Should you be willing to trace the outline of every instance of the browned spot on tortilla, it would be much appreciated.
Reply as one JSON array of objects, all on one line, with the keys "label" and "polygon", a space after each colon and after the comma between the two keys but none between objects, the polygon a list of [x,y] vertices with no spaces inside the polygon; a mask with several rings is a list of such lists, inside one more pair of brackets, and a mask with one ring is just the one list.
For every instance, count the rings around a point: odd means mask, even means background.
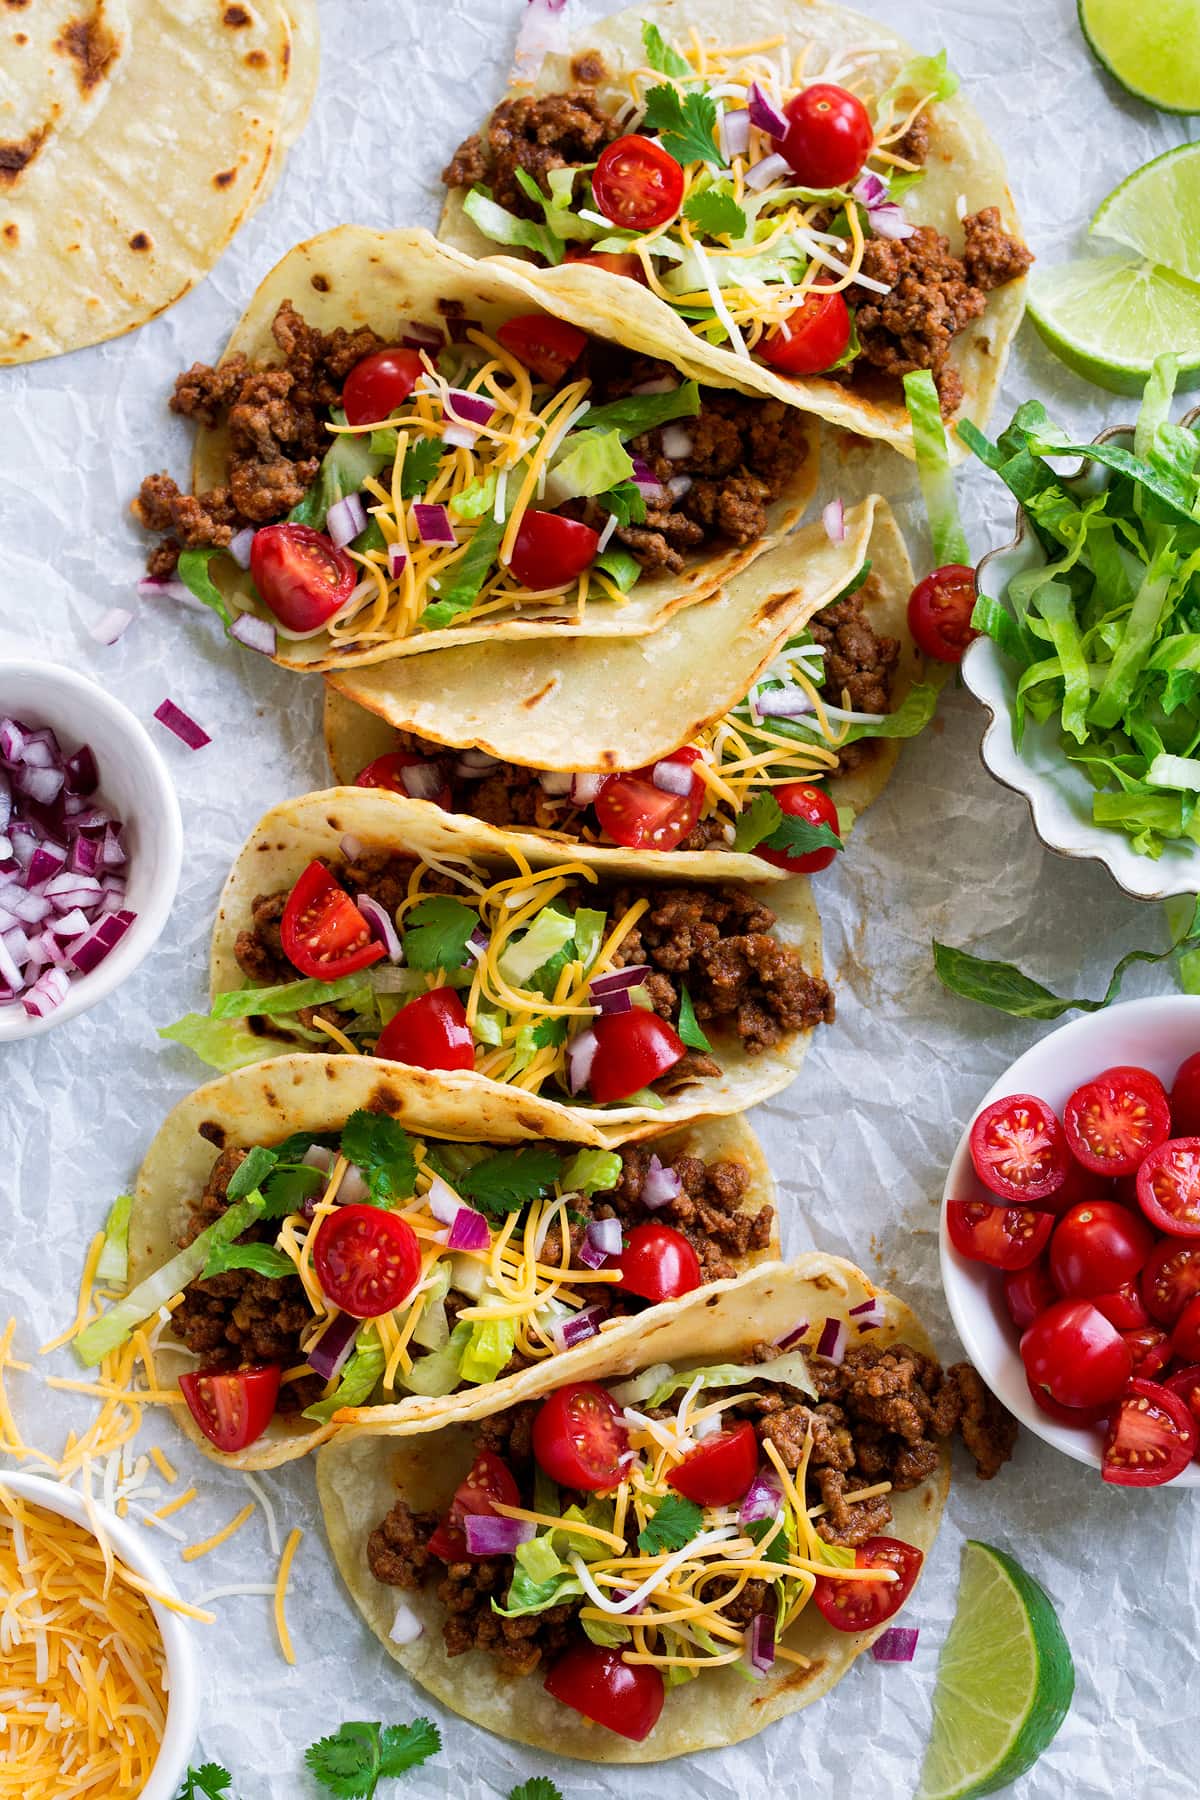
[{"label": "browned spot on tortilla", "polygon": [[267,1105],[271,1107],[279,1107],[281,1103],[278,1096],[273,1088],[269,1086],[265,1086],[263,1092],[263,1096]]},{"label": "browned spot on tortilla", "polygon": [[31,0],[5,0],[5,4],[12,10],[21,10],[29,4]]},{"label": "browned spot on tortilla", "polygon": [[219,189],[227,188],[234,181],[237,172],[235,168],[217,172],[213,179],[213,185]]},{"label": "browned spot on tortilla", "polygon": [[607,77],[607,69],[602,56],[596,49],[590,49],[577,54],[571,61],[571,75],[573,81],[586,85],[596,85]]},{"label": "browned spot on tortilla", "polygon": [[544,698],[554,690],[557,684],[557,679],[552,677],[539,691],[523,700],[521,704],[525,709],[532,709]]},{"label": "browned spot on tortilla", "polygon": [[822,1657],[813,1660],[807,1668],[795,1667],[784,1677],[773,1681],[769,1690],[754,1697],[751,1704],[758,1706],[767,1703],[778,1693],[803,1689],[814,1681],[823,1673],[825,1661]]},{"label": "browned spot on tortilla", "polygon": [[19,231],[16,222],[7,222],[3,228],[3,235],[6,241],[11,244],[16,244],[19,239]]},{"label": "browned spot on tortilla", "polygon": [[707,1298],[705,1305],[710,1308],[717,1306],[720,1300],[720,1295],[713,1294]]},{"label": "browned spot on tortilla", "polygon": [[762,604],[761,615],[764,619],[770,619],[780,612],[789,609],[799,597],[799,590],[794,589],[775,594]]},{"label": "browned spot on tortilla", "polygon": [[227,1134],[223,1125],[214,1121],[204,1121],[197,1127],[198,1135],[219,1148],[223,1147],[226,1142]]},{"label": "browned spot on tortilla", "polygon": [[89,17],[68,21],[54,47],[72,57],[76,65],[76,77],[82,93],[88,94],[104,76],[119,53],[119,44],[103,18],[104,0],[97,0]]},{"label": "browned spot on tortilla", "polygon": [[251,25],[251,17],[246,8],[240,5],[234,4],[226,7],[223,17],[223,22],[228,26],[235,29]]},{"label": "browned spot on tortilla", "polygon": [[23,32],[14,33],[13,42],[19,46],[24,46],[29,42],[28,35]]},{"label": "browned spot on tortilla", "polygon": [[311,278],[311,286],[318,292],[326,293],[330,291],[331,284],[326,276],[317,272]]},{"label": "browned spot on tortilla", "polygon": [[283,68],[286,73],[290,66],[291,48],[290,40],[284,44],[282,56],[282,60]]},{"label": "browned spot on tortilla", "polygon": [[248,53],[245,59],[247,66],[257,69],[268,67],[269,59],[266,52],[261,49],[255,49]]},{"label": "browned spot on tortilla", "polygon": [[144,252],[149,251],[152,246],[151,239],[145,231],[137,231],[129,239],[129,247],[135,251]]},{"label": "browned spot on tortilla", "polygon": [[326,822],[330,829],[341,832],[344,828],[342,823],[335,814],[327,814],[326,818]]},{"label": "browned spot on tortilla", "polygon": [[0,184],[13,184],[26,167],[33,161],[51,131],[48,122],[19,141],[0,142]]}]

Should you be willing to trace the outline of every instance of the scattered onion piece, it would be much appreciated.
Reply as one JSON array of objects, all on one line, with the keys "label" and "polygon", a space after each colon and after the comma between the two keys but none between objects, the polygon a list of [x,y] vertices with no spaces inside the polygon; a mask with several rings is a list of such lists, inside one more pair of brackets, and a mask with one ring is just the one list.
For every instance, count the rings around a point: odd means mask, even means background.
[{"label": "scattered onion piece", "polygon": [[835,498],[826,505],[822,513],[822,523],[829,541],[836,545],[845,542],[846,535],[844,502],[839,498]]},{"label": "scattered onion piece", "polygon": [[155,711],[153,716],[193,751],[206,746],[212,741],[210,735],[194,720],[167,697]]},{"label": "scattered onion piece", "polygon": [[234,621],[230,628],[230,636],[245,646],[268,657],[274,657],[277,647],[277,632],[274,624],[248,612],[242,612]]},{"label": "scattered onion piece", "polygon": [[907,1663],[913,1660],[919,1635],[919,1628],[892,1627],[882,1633],[872,1646],[871,1653],[875,1661],[885,1663]]},{"label": "scattered onion piece", "polygon": [[111,646],[117,642],[132,622],[133,615],[125,609],[113,608],[106,612],[90,629],[90,636],[97,642],[106,646]]}]

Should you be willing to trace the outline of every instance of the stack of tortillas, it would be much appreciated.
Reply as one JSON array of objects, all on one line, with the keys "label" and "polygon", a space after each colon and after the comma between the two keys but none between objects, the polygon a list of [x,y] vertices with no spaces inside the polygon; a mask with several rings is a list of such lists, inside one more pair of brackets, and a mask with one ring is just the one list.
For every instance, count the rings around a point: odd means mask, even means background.
[{"label": "stack of tortillas", "polygon": [[166,309],[209,271],[244,221],[268,194],[288,149],[303,127],[316,88],[319,54],[316,0],[0,0],[0,365],[35,360],[123,334]]}]

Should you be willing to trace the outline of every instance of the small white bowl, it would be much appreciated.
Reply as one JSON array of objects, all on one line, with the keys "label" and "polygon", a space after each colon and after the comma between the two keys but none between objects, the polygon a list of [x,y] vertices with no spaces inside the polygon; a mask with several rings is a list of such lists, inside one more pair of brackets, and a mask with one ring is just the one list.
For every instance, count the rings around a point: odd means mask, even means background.
[{"label": "small white bowl", "polygon": [[181,869],[183,839],[180,807],[171,777],[149,735],[133,714],[92,680],[62,666],[35,660],[0,659],[0,717],[15,717],[35,727],[53,728],[67,754],[85,742],[94,750],[100,777],[99,797],[125,822],[127,905],[138,917],[109,955],[89,974],[72,977],[66,999],[45,1018],[32,1018],[20,1003],[0,1007],[0,1044],[37,1036],[79,1015],[112,993],[138,966],[160,936],[174,901]]},{"label": "small white bowl", "polygon": [[[1060,1114],[1065,1102],[1076,1088],[1108,1067],[1130,1063],[1148,1068],[1169,1086],[1180,1064],[1200,1048],[1200,997],[1174,995],[1124,1002],[1057,1028],[1013,1063],[983,1098],[973,1117],[994,1101],[1014,1093],[1036,1094]],[[947,1176],[940,1227],[940,1255],[943,1284],[952,1318],[968,1355],[989,1387],[1026,1429],[1068,1455],[1097,1469],[1101,1463],[1101,1434],[1097,1427],[1060,1425],[1039,1409],[1029,1392],[1018,1347],[1018,1337],[1007,1311],[1000,1272],[962,1257],[949,1241],[945,1207],[949,1199],[994,1198],[979,1183],[969,1157],[969,1125],[959,1142]],[[1200,1487],[1200,1463],[1194,1461],[1170,1484],[1173,1488]]]},{"label": "small white bowl", "polygon": [[[165,1734],[151,1775],[138,1800],[174,1800],[187,1769],[197,1735],[200,1697],[193,1641],[187,1620],[153,1599],[150,1604],[163,1641],[168,1681],[168,1706]],[[34,1505],[65,1517],[90,1532],[92,1527],[81,1496],[74,1490],[40,1476],[0,1473],[0,1487]],[[176,1598],[174,1586],[156,1556],[146,1547],[139,1529],[99,1507],[97,1515],[117,1554],[133,1570],[170,1598]]]},{"label": "small white bowl", "polygon": [[[1155,900],[1200,891],[1200,845],[1170,843],[1157,861],[1135,852],[1128,837],[1116,828],[1097,825],[1092,818],[1093,789],[1081,769],[1067,760],[1061,748],[1059,724],[1054,717],[1040,725],[1028,720],[1020,749],[1013,747],[1012,722],[1019,670],[986,635],[970,644],[961,665],[964,684],[991,714],[979,749],[984,766],[1002,784],[1026,798],[1037,835],[1046,848],[1067,858],[1102,862],[1119,886],[1132,897]],[[1045,565],[1045,553],[1022,508],[1017,509],[1014,541],[986,555],[977,569],[978,592],[1000,602],[1014,576]],[[1102,464],[1084,462],[1069,480],[1078,490],[1099,491],[1107,476]],[[1132,428],[1113,427],[1095,441],[1132,447]],[[1200,411],[1189,414],[1182,423],[1200,426]]]}]

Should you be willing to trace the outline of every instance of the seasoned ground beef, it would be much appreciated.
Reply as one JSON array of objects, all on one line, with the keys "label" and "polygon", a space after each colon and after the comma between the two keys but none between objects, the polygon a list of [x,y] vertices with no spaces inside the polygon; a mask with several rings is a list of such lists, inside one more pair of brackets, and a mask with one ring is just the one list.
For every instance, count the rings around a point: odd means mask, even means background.
[{"label": "seasoned ground beef", "polygon": [[[892,709],[892,679],[900,657],[899,641],[877,635],[866,607],[879,596],[874,577],[870,577],[857,592],[825,608],[809,622],[809,630],[816,643],[824,648],[822,692],[832,704],[859,711],[889,713]],[[876,756],[880,741],[868,739],[849,745],[838,754],[838,772],[850,772]]]},{"label": "seasoned ground beef", "polygon": [[948,239],[929,226],[920,226],[905,240],[870,238],[865,247],[861,271],[890,287],[886,296],[857,285],[847,291],[863,352],[846,373],[852,382],[865,364],[895,378],[918,369],[932,370],[946,417],[955,413],[963,398],[963,381],[947,360],[955,335],[984,312],[990,290],[1024,273],[1034,259],[1024,244],[1004,233],[995,207],[963,220],[965,247],[961,259],[951,252]]},{"label": "seasoned ground beef", "polygon": [[459,146],[441,179],[450,188],[486,185],[499,204],[523,217],[540,219],[543,211],[523,193],[515,172],[521,168],[549,195],[546,175],[554,169],[594,162],[602,150],[620,135],[619,129],[591,92],[580,90],[541,97],[523,96],[500,103],[482,131],[471,135]]}]

